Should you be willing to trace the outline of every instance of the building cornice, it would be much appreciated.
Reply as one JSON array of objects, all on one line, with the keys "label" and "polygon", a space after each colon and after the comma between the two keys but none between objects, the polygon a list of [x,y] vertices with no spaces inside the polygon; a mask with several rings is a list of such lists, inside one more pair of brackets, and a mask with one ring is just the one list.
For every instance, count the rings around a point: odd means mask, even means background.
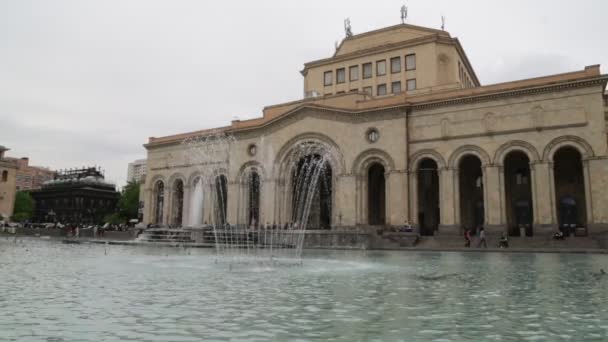
[{"label": "building cornice", "polygon": [[608,75],[603,75],[583,80],[562,82],[554,84],[529,87],[504,91],[498,91],[485,94],[471,95],[467,95],[451,98],[434,101],[424,102],[412,105],[412,108],[416,110],[433,108],[443,106],[464,104],[474,102],[487,101],[507,97],[521,96],[553,91],[558,91],[572,88],[576,88],[606,84],[608,81]]},{"label": "building cornice", "polygon": [[[474,88],[453,90],[442,93],[416,95],[409,97],[403,94],[369,100],[359,101],[354,104],[357,108],[341,108],[317,104],[312,101],[304,101],[299,105],[282,113],[266,118],[252,119],[259,122],[237,127],[234,123],[230,126],[181,134],[159,138],[150,138],[149,142],[143,146],[147,149],[177,144],[190,137],[227,133],[233,133],[246,132],[264,128],[280,120],[284,119],[304,110],[311,110],[334,113],[341,113],[356,116],[391,110],[402,110],[409,113],[416,110],[422,110],[446,106],[465,104],[493,100],[503,98],[537,94],[547,92],[600,85],[604,88],[608,82],[608,75],[600,75],[598,66],[591,66],[582,71],[538,78],[511,82]],[[353,96],[348,94],[335,96]]]}]

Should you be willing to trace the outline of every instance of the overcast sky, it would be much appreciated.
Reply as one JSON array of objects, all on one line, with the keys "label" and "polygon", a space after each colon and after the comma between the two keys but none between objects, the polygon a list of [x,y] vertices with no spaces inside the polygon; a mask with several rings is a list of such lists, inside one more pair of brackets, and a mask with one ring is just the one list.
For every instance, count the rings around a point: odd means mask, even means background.
[{"label": "overcast sky", "polygon": [[355,34],[399,23],[401,4],[409,7],[408,23],[439,28],[441,15],[446,16],[446,31],[459,38],[482,84],[487,84],[582,69],[585,65],[601,64],[603,73],[608,72],[608,37],[605,24],[608,0],[481,1],[428,0],[404,1],[309,0],[305,1],[276,0],[272,1],[90,0],[0,0],[0,144],[11,148],[7,155],[16,157],[29,156],[31,164],[57,169],[96,164],[106,169],[106,178],[120,185],[125,183],[127,162],[146,156],[143,145],[150,136],[161,136],[227,124],[236,117],[243,119],[260,116],[263,106],[302,98],[303,79],[299,72],[305,62],[331,56],[335,42],[343,38],[343,19],[349,17]]}]

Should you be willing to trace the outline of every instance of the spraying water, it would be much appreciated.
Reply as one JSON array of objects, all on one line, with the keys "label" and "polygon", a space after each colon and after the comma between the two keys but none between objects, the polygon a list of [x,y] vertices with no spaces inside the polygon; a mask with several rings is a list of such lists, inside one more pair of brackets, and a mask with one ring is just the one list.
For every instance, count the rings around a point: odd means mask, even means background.
[{"label": "spraying water", "polygon": [[[218,261],[227,261],[232,269],[233,265],[254,263],[268,265],[301,264],[303,247],[310,218],[315,217],[314,227],[320,226],[324,222],[329,225],[331,214],[331,188],[332,179],[330,161],[333,151],[322,144],[310,142],[303,142],[293,146],[285,159],[275,169],[270,164],[272,151],[268,151],[261,138],[260,154],[263,164],[254,164],[245,168],[235,181],[237,200],[229,203],[237,203],[235,222],[228,222],[228,172],[231,168],[230,161],[230,148],[237,142],[234,136],[222,133],[203,137],[189,138],[183,141],[185,158],[189,164],[197,168],[197,177],[191,194],[189,222],[192,227],[200,226],[205,230],[206,238],[214,242]],[[260,209],[262,195],[273,196],[264,192],[265,184],[273,175],[263,174],[264,170],[278,170],[283,176],[282,182],[287,185],[279,188],[286,193],[279,194],[284,213],[277,215],[278,221],[262,223],[263,213]]]}]

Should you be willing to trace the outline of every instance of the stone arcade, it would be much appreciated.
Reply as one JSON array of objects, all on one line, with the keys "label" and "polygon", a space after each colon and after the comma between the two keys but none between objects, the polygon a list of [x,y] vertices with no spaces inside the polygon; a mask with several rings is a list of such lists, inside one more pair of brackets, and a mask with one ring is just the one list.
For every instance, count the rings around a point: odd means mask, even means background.
[{"label": "stone arcade", "polygon": [[[217,209],[224,211],[227,222],[249,224],[290,222],[290,194],[294,174],[314,153],[300,160],[296,169],[283,167],[285,161],[293,157],[293,146],[304,143],[332,151],[313,201],[309,229],[354,230],[368,226],[387,226],[411,223],[424,235],[454,235],[483,224],[490,232],[546,236],[563,226],[585,227],[591,236],[608,232],[608,160],[607,127],[608,101],[605,91],[608,76],[601,75],[599,66],[589,66],[579,71],[483,86],[479,82],[458,39],[444,31],[403,24],[344,38],[332,57],[306,63],[301,73],[304,77],[304,100],[265,107],[261,118],[232,122],[230,126],[158,138],[152,137],[146,145],[148,171],[144,188],[144,222],[186,226],[217,221]],[[189,158],[183,141],[192,137],[226,135],[233,136],[226,159],[202,163]],[[194,196],[202,167],[210,178],[202,192]],[[202,217],[193,218],[189,211],[198,206],[202,208]],[[243,211],[247,222],[238,222]]]}]

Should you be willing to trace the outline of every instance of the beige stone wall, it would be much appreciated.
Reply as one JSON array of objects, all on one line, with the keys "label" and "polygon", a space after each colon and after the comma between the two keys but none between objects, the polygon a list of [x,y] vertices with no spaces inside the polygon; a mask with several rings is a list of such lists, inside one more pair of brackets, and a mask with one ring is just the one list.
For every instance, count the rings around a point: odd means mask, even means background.
[{"label": "beige stone wall", "polygon": [[[608,224],[608,196],[604,189],[608,183],[608,170],[605,111],[601,86],[590,86],[472,101],[440,106],[413,107],[407,116],[404,108],[348,113],[328,109],[304,108],[260,128],[235,133],[235,139],[226,156],[217,156],[217,164],[193,165],[197,158],[189,158],[182,144],[150,147],[148,151],[149,169],[145,187],[145,222],[152,222],[154,182],[165,181],[165,224],[171,212],[170,187],[176,178],[185,181],[184,225],[188,216],[190,193],[193,179],[203,170],[212,170],[207,175],[224,174],[228,177],[228,222],[241,222],[245,191],[239,181],[242,174],[248,167],[257,167],[262,176],[261,205],[261,222],[286,222],[288,215],[284,170],[279,166],[292,146],[301,141],[312,141],[334,147],[332,224],[349,226],[367,223],[367,171],[373,162],[384,164],[386,173],[386,224],[400,224],[406,221],[417,223],[417,165],[425,156],[436,160],[439,166],[440,233],[458,233],[461,221],[458,174],[459,160],[468,154],[478,155],[483,165],[485,225],[491,230],[503,231],[507,221],[503,159],[510,150],[524,151],[531,161],[531,181],[535,232],[545,234],[557,228],[557,210],[553,174],[553,155],[560,147],[571,146],[579,150],[583,158],[587,224],[591,233],[602,231]],[[366,141],[366,131],[373,127],[379,131],[380,139],[375,144]],[[212,183],[206,187],[205,203],[211,205],[213,188]],[[250,144],[256,144],[259,153],[252,157],[246,151]],[[211,208],[206,208],[205,221],[211,221]]]},{"label": "beige stone wall", "polygon": [[[532,162],[532,183],[534,222],[539,225],[552,226],[557,225],[557,215],[553,175],[553,154],[560,146],[573,146],[582,154],[584,167],[589,224],[605,224],[606,194],[595,185],[605,185],[606,179],[605,167],[607,150],[605,124],[601,97],[602,89],[598,86],[580,89],[559,91],[535,95],[512,97],[490,101],[415,111],[410,120],[410,149],[411,167],[415,169],[417,161],[425,155],[438,160],[440,164],[442,223],[449,226],[459,224],[458,161],[463,155],[472,154],[479,156],[484,166],[484,182],[486,186],[486,224],[503,227],[506,223],[503,160],[509,150],[520,150],[526,152]],[[415,202],[415,195],[410,193],[411,201]]]},{"label": "beige stone wall", "polygon": [[[417,90],[409,93],[415,94],[450,88],[460,87],[458,76],[458,66],[459,56],[454,46],[432,42],[400,49],[358,57],[321,66],[310,68],[305,77],[305,93],[314,91],[320,94],[335,94],[341,92],[348,92],[355,89],[362,92],[365,87],[372,87],[374,97],[376,94],[378,84],[387,84],[387,94],[391,94],[391,82],[401,81],[402,92],[406,90],[406,80],[416,78]],[[390,73],[390,59],[394,57],[401,57],[401,73]],[[416,70],[405,70],[405,55],[416,54]],[[386,60],[386,76],[376,76],[376,61]],[[373,77],[366,79],[362,79],[363,63],[372,63]],[[346,83],[337,84],[336,80],[336,71],[340,68],[346,68]],[[349,67],[358,65],[359,79],[351,82],[349,76]],[[333,71],[333,84],[325,87],[323,78],[326,71]]]},{"label": "beige stone wall", "polygon": [[[12,163],[6,162],[0,160],[0,214],[6,218],[9,218],[13,214],[15,197],[16,193],[16,178],[17,170],[16,166]],[[3,182],[2,175],[6,170],[7,174],[7,180]]]}]

